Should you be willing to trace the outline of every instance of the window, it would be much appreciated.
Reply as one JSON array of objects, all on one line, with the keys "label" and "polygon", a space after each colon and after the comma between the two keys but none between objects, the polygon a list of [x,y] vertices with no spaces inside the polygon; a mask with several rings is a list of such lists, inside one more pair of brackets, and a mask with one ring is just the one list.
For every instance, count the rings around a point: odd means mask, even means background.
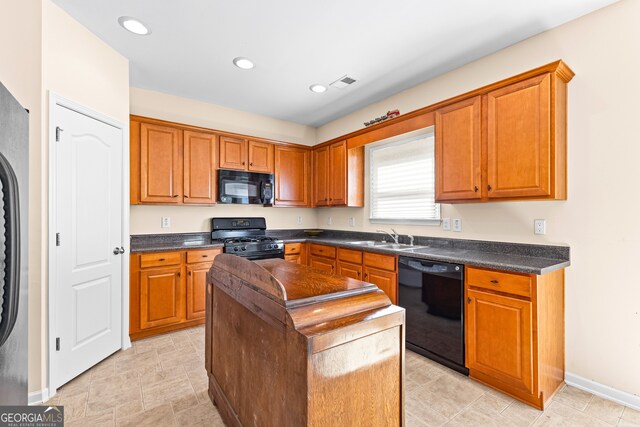
[{"label": "window", "polygon": [[427,223],[439,224],[440,214],[439,204],[435,204],[434,143],[433,129],[431,127],[428,132],[419,136],[374,146],[369,149],[370,165],[370,218],[372,222]]}]

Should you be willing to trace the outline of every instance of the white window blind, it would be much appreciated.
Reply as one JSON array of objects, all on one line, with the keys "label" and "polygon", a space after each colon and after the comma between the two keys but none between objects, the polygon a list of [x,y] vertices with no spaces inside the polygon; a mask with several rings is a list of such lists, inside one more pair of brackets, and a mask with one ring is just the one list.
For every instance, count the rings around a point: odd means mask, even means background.
[{"label": "white window blind", "polygon": [[371,220],[388,220],[398,222],[402,221],[413,222],[439,220],[440,216],[439,205],[435,203],[434,146],[434,137],[432,131],[416,138],[384,144],[370,148],[370,192]]}]

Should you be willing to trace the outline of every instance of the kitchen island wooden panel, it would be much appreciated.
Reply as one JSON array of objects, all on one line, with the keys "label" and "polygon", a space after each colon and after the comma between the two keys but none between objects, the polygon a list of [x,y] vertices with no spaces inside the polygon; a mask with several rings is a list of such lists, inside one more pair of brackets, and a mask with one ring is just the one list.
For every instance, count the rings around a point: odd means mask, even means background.
[{"label": "kitchen island wooden panel", "polygon": [[[404,426],[404,310],[391,304],[387,296],[374,285],[357,280],[327,274],[312,268],[277,259],[253,262],[243,258],[222,254],[216,258],[207,280],[206,339],[206,367],[209,377],[209,394],[227,425],[236,426],[254,425],[269,426]],[[269,390],[265,394],[256,390]]]}]

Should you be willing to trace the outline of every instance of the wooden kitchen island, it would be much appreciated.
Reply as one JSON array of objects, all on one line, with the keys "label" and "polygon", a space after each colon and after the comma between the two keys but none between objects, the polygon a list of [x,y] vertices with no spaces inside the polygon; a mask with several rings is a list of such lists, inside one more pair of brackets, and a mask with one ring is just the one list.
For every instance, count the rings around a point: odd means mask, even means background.
[{"label": "wooden kitchen island", "polygon": [[328,274],[312,268],[278,259],[272,259],[253,262],[238,256],[223,254],[216,257],[207,279],[206,336],[206,367],[209,378],[209,394],[228,426],[404,426],[404,309],[391,304],[387,296],[374,285],[356,280]]}]

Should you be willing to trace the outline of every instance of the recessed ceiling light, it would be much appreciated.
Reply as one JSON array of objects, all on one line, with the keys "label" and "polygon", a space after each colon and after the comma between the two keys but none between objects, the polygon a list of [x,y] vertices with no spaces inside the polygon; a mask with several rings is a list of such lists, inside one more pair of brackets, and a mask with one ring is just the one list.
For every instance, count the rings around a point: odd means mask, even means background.
[{"label": "recessed ceiling light", "polygon": [[147,35],[151,33],[151,31],[145,24],[138,20],[131,17],[123,16],[118,18],[118,22],[122,27],[131,32],[138,35]]},{"label": "recessed ceiling light", "polygon": [[254,64],[250,59],[243,57],[237,57],[233,59],[234,66],[235,65],[239,68],[248,70],[254,68]]},{"label": "recessed ceiling light", "polygon": [[309,88],[312,92],[317,93],[322,93],[326,91],[328,89],[324,86],[319,84],[314,84],[309,87]]}]

